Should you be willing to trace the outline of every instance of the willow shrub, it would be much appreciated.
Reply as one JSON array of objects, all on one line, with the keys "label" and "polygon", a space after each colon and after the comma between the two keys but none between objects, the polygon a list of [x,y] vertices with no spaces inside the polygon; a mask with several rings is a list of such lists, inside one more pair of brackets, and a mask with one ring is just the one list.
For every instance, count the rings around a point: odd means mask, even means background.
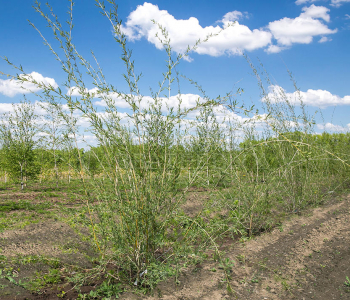
[{"label": "willow shrub", "polygon": [[[190,109],[183,109],[180,91],[178,98],[178,105],[174,107],[168,105],[172,83],[179,80],[176,67],[200,41],[183,54],[176,56],[171,51],[170,40],[165,29],[158,25],[161,33],[160,40],[163,45],[168,57],[163,79],[159,84],[159,91],[152,93],[152,99],[146,105],[138,85],[141,76],[136,74],[130,51],[126,45],[126,38],[121,29],[121,22],[118,18],[116,3],[109,1],[112,10],[107,10],[103,2],[96,1],[96,5],[113,26],[115,40],[121,47],[121,57],[126,69],[124,76],[129,88],[128,92],[123,92],[107,82],[97,62],[94,66],[80,55],[72,40],[73,21],[73,1],[70,1],[68,28],[64,29],[58,18],[48,4],[48,15],[37,1],[34,8],[46,20],[48,27],[52,29],[54,38],[60,47],[56,50],[35,25],[30,24],[36,29],[67,75],[67,79],[65,83],[68,93],[37,81],[6,59],[8,63],[25,75],[14,77],[19,81],[32,83],[43,91],[35,94],[56,109],[66,124],[66,137],[78,147],[79,133],[77,111],[90,123],[90,130],[96,138],[103,155],[91,148],[90,153],[94,158],[84,159],[77,150],[81,179],[85,188],[87,198],[88,224],[92,230],[93,241],[103,260],[116,261],[121,270],[126,270],[133,283],[150,266],[160,262],[164,262],[191,248],[191,244],[198,232],[198,242],[204,234],[205,241],[211,238],[206,231],[193,220],[180,213],[180,206],[184,201],[187,190],[205,167],[207,159],[200,158],[192,172],[192,179],[181,189],[177,188],[183,160],[181,154],[186,136],[192,129],[186,118],[189,113],[196,110],[204,110],[208,107],[218,105],[220,99],[212,100],[207,98]],[[129,108],[128,116],[123,118],[115,103],[115,99],[122,99]],[[105,102],[105,111],[99,111],[92,101],[98,97]],[[96,89],[93,94],[86,87],[87,80],[82,68]],[[92,180],[87,180],[85,174],[90,172]],[[79,93],[80,97],[72,97],[73,91]],[[99,176],[95,176],[95,170],[99,170]]]},{"label": "willow shrub", "polygon": [[[260,116],[260,123],[251,123],[241,130],[245,133],[244,141],[236,145],[236,149],[230,159],[230,164],[234,168],[226,168],[232,181],[222,193],[220,206],[230,211],[230,218],[226,219],[232,231],[249,235],[270,229],[278,223],[281,216],[292,213],[298,213],[307,206],[320,204],[335,192],[348,188],[349,184],[349,139],[348,134],[327,134],[317,135],[313,130],[314,121],[308,116],[301,98],[297,108],[293,105],[282,89],[270,94],[266,92],[258,75],[258,80],[264,99],[266,115]],[[299,114],[295,113],[298,108]]]},{"label": "willow shrub", "polygon": [[[313,137],[313,124],[300,101],[302,114],[296,115],[294,107],[282,92],[275,91],[271,100],[271,93],[267,93],[258,75],[258,83],[264,96],[265,115],[259,115],[250,109],[244,110],[250,117],[243,124],[234,118],[238,103],[231,100],[231,95],[213,100],[206,97],[201,87],[191,81],[203,94],[204,101],[189,109],[182,109],[180,91],[177,107],[169,106],[172,85],[179,80],[176,67],[200,41],[181,55],[173,56],[167,30],[158,24],[161,33],[158,37],[168,56],[165,73],[157,91],[152,93],[152,100],[145,104],[145,100],[139,88],[140,75],[136,74],[130,51],[127,47],[115,3],[109,0],[112,9],[108,11],[103,2],[96,1],[98,8],[114,27],[114,39],[120,46],[122,59],[126,69],[124,76],[129,88],[128,92],[123,92],[107,82],[97,62],[94,66],[81,56],[72,41],[73,20],[72,13],[73,1],[70,2],[68,29],[64,29],[50,8],[50,15],[44,13],[38,1],[34,7],[45,19],[60,47],[57,51],[44,37],[44,41],[59,62],[67,76],[66,87],[70,92],[66,93],[59,89],[36,82],[30,75],[14,77],[22,82],[29,81],[43,90],[38,96],[56,108],[66,123],[66,134],[71,148],[72,140],[78,149],[77,111],[90,123],[90,130],[98,140],[98,147],[91,148],[88,158],[82,156],[80,151],[76,151],[82,181],[85,189],[87,201],[87,223],[92,230],[92,240],[104,261],[114,262],[132,281],[156,277],[151,271],[177,257],[203,249],[210,244],[217,250],[216,239],[228,232],[251,234],[272,226],[276,211],[293,212],[300,210],[310,202],[318,202],[321,188],[327,185],[323,178],[348,165],[345,157],[325,151]],[[195,216],[190,217],[182,212],[181,206],[185,201],[186,194],[191,186],[207,187],[208,196],[202,207]],[[232,111],[219,123],[214,115],[220,106]],[[127,116],[121,114],[115,104],[115,99],[122,99],[129,108]],[[105,102],[105,111],[99,111],[93,103],[94,98],[99,98]],[[186,116],[195,111],[199,112],[196,121],[190,122]],[[95,88],[94,92],[89,92],[86,87],[87,75]],[[72,90],[79,93],[81,97],[72,97]],[[91,180],[87,181],[84,175],[90,172]],[[23,74],[23,68],[16,68]]]}]

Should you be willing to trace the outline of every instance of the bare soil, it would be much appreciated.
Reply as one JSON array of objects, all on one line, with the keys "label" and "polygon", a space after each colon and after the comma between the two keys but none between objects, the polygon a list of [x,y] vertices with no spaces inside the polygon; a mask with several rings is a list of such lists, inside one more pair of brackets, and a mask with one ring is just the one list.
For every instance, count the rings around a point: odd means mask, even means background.
[{"label": "bare soil", "polygon": [[234,293],[228,293],[223,270],[218,268],[215,262],[204,262],[191,269],[183,269],[178,284],[172,279],[160,285],[154,296],[137,296],[130,293],[122,295],[121,299],[146,299],[183,300],[206,299],[210,300],[229,299],[265,300],[294,299],[315,299],[319,300],[342,299],[350,299],[350,286],[345,285],[346,277],[350,277],[350,195],[335,198],[326,205],[303,212],[302,215],[294,215],[281,226],[268,233],[264,233],[246,242],[228,242],[227,257],[235,262],[229,281]]},{"label": "bare soil", "polygon": [[[177,281],[172,278],[160,284],[152,295],[143,295],[127,292],[121,295],[120,299],[162,299],[166,300],[223,299],[249,299],[253,300],[292,299],[350,299],[350,286],[345,285],[346,277],[350,277],[350,196],[337,196],[321,207],[307,210],[298,215],[292,215],[279,227],[244,242],[240,240],[224,240],[221,248],[226,250],[226,258],[235,262],[231,272],[227,273],[233,293],[228,292],[224,271],[217,262],[209,260],[187,268],[182,268]],[[23,228],[11,229],[0,232],[0,255],[9,258],[21,255],[40,255],[58,259],[64,264],[71,264],[87,270],[93,266],[90,258],[96,255],[93,249],[67,224],[54,218],[39,218],[39,222],[28,225]],[[63,282],[34,294],[20,286],[9,282],[6,278],[0,278],[0,299],[62,299],[57,296],[59,290],[68,292],[63,299],[76,299],[78,294],[70,283],[65,286]],[[48,271],[48,266],[39,262],[21,266],[16,281],[32,276],[35,272]],[[186,209],[190,215],[196,215],[201,208],[202,199],[206,197],[205,192],[193,191]],[[23,199],[23,193],[11,195],[0,194],[0,203],[10,200]],[[27,194],[25,200],[39,201],[38,193]],[[82,287],[82,292],[93,290],[97,283]],[[59,201],[54,196],[52,202]]]}]

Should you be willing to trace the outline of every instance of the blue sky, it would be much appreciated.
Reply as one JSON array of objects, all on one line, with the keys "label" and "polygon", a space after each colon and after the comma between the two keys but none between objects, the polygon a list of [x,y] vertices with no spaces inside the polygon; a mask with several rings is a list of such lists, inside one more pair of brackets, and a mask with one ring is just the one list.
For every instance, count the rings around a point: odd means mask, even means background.
[{"label": "blue sky", "polygon": [[[182,62],[178,68],[181,73],[201,84],[211,98],[241,87],[245,90],[238,100],[243,101],[248,105],[254,104],[257,108],[261,108],[261,98],[257,82],[249,65],[241,53],[245,52],[257,67],[260,60],[268,73],[273,85],[280,87],[293,99],[294,88],[287,71],[287,67],[291,71],[310,113],[320,111],[324,119],[318,113],[316,131],[322,131],[325,124],[328,131],[350,131],[350,54],[350,0],[299,0],[278,1],[274,0],[220,1],[160,1],[146,2],[133,0],[120,2],[118,12],[123,22],[123,29],[128,39],[128,46],[133,49],[136,71],[144,73],[140,84],[142,92],[145,96],[150,95],[149,88],[157,89],[157,85],[166,69],[166,54],[155,38],[156,28],[151,19],[155,20],[167,28],[175,54],[183,52],[186,46],[194,43],[196,39],[205,37],[205,34],[221,32],[207,43],[201,45],[187,60]],[[65,74],[36,31],[28,23],[27,19],[34,23],[51,42],[52,34],[42,18],[32,7],[34,2],[30,0],[13,0],[2,3],[0,9],[0,56],[6,56],[16,64],[21,64],[27,73],[31,73],[44,82],[62,86],[66,79]],[[92,61],[89,50],[93,50],[109,82],[127,93],[127,87],[122,75],[125,69],[120,59],[120,48],[113,40],[111,23],[100,14],[94,0],[77,0],[74,9],[74,21],[73,42],[84,57]],[[16,83],[3,76],[0,79],[0,112],[5,112],[10,109],[9,103],[18,103],[23,97],[23,92]],[[60,0],[50,1],[62,24],[67,17],[68,1]],[[185,95],[195,95],[199,92],[183,80],[180,91]],[[12,74],[17,73],[5,62],[0,60],[0,72]],[[177,89],[175,85],[171,95],[177,95]],[[235,21],[234,26],[224,27]],[[37,100],[28,94],[32,101]],[[94,88],[88,82],[87,87]]]}]

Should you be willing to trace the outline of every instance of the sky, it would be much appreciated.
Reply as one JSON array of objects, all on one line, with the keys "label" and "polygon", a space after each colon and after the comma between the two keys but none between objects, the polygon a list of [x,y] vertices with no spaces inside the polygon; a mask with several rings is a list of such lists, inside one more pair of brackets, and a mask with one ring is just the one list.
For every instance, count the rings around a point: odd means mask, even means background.
[{"label": "sky", "polygon": [[[174,55],[181,54],[199,39],[203,40],[209,33],[214,35],[207,42],[200,44],[176,69],[202,86],[208,96],[214,98],[240,88],[244,91],[236,100],[262,110],[263,101],[254,72],[247,61],[247,57],[259,72],[265,69],[271,82],[265,82],[266,92],[282,89],[293,103],[298,89],[310,115],[316,114],[316,131],[343,132],[350,131],[350,0],[270,0],[222,1],[194,0],[160,1],[146,2],[134,0],[125,0],[118,3],[118,15],[122,22],[121,28],[127,39],[128,47],[132,50],[136,73],[142,72],[140,83],[141,92],[146,98],[151,95],[150,90],[156,90],[163,73],[167,71],[167,54],[156,36],[159,28],[152,20],[166,28]],[[26,73],[31,75],[38,81],[65,89],[64,84],[67,79],[59,63],[45,45],[39,33],[29,24],[28,20],[34,24],[54,47],[58,46],[44,20],[33,8],[34,0],[13,0],[0,3],[0,57],[6,57],[16,65],[21,65]],[[114,40],[111,23],[99,11],[94,0],[76,0],[73,11],[73,42],[80,53],[92,63],[91,51],[93,51],[108,81],[122,91],[129,92],[124,77],[125,68],[121,59],[121,48]],[[11,103],[22,101],[24,93],[34,103],[37,99],[21,88],[16,81],[0,75],[0,113],[11,111]],[[181,80],[180,85],[185,105],[192,106],[201,95],[197,89],[185,80]],[[68,28],[65,24],[69,2],[64,0],[49,0],[61,23]],[[6,74],[17,74],[14,69],[1,59],[0,71]],[[124,102],[117,98],[116,103],[121,112],[128,112]],[[171,91],[172,101],[176,99],[178,88],[176,83]],[[94,87],[87,78],[86,85],[91,91]],[[95,105],[103,107],[103,102],[96,98]],[[26,86],[34,91],[41,91],[31,86]]]}]

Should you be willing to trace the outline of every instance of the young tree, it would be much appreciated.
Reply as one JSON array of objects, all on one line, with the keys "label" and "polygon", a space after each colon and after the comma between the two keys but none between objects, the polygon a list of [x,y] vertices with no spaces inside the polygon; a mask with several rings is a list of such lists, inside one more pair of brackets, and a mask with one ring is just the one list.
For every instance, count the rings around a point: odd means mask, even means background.
[{"label": "young tree", "polygon": [[4,156],[3,165],[4,170],[8,172],[13,179],[20,179],[22,190],[28,178],[34,178],[39,174],[40,170],[35,159],[35,154],[34,149],[38,142],[37,135],[39,129],[37,123],[38,117],[35,112],[35,106],[25,99],[19,104],[13,104],[13,113],[4,114],[0,124],[0,138],[2,142],[2,148]]},{"label": "young tree", "polygon": [[210,169],[214,167],[213,163],[217,164],[219,160],[219,154],[222,136],[220,125],[217,121],[213,110],[213,106],[206,106],[200,110],[198,115],[196,118],[196,134],[193,141],[193,149],[197,158],[199,164],[205,166],[206,170],[206,185],[209,186],[210,184],[211,170]]},{"label": "young tree", "polygon": [[[4,177],[4,183],[7,183],[7,174],[4,167],[4,161],[5,163],[4,154],[3,146],[2,143],[3,145],[1,138],[0,140],[0,172]],[[1,113],[0,118],[4,116]]]},{"label": "young tree", "polygon": [[[114,1],[107,1],[112,5],[110,10],[106,8],[103,1],[95,1],[103,14],[113,26],[115,39],[120,46],[122,53],[121,57],[126,67],[124,77],[129,88],[125,91],[120,90],[115,86],[107,82],[96,59],[97,67],[93,66],[81,56],[72,41],[73,19],[72,12],[74,2],[70,0],[68,30],[64,29],[49,5],[50,14],[44,13],[37,1],[35,8],[45,19],[61,46],[64,56],[60,56],[45,38],[45,42],[60,63],[67,76],[66,86],[69,91],[76,89],[81,97],[72,98],[72,94],[38,82],[28,75],[15,77],[20,82],[28,81],[41,88],[44,100],[67,105],[72,115],[75,111],[89,121],[90,129],[98,141],[98,145],[102,147],[106,164],[102,164],[107,179],[104,184],[97,181],[92,181],[94,193],[90,192],[83,175],[83,163],[81,150],[77,150],[82,182],[86,195],[86,200],[94,241],[103,259],[110,253],[124,265],[123,270],[130,270],[139,282],[147,267],[154,263],[158,263],[158,253],[160,249],[171,249],[170,257],[182,252],[183,246],[178,247],[181,233],[183,236],[182,243],[189,243],[192,239],[186,239],[190,228],[176,234],[176,238],[168,234],[174,228],[173,221],[178,222],[176,218],[188,188],[182,193],[174,187],[179,174],[180,156],[172,154],[172,148],[182,144],[184,136],[181,129],[176,130],[190,112],[214,103],[207,98],[205,103],[198,103],[190,109],[179,105],[177,110],[171,106],[171,86],[174,79],[179,77],[176,67],[189,52],[200,44],[200,40],[182,54],[175,56],[171,50],[170,39],[165,29],[159,24],[159,37],[168,57],[164,75],[157,92],[152,92],[152,100],[148,101],[148,108],[144,108],[143,104],[146,100],[139,88],[139,81],[142,75],[135,72],[134,63],[131,58],[131,52],[126,45],[127,38],[123,32]],[[76,122],[66,114],[67,134],[70,149],[71,135],[78,149]],[[116,96],[124,100],[130,110],[126,118],[120,111],[114,100]],[[86,71],[97,93],[90,93],[87,87],[88,82],[83,75]],[[96,97],[106,101],[105,111],[101,111],[95,104]],[[98,226],[94,222],[90,207],[90,201],[95,201],[94,212],[99,219]],[[101,229],[100,234],[96,236],[95,228]],[[164,97],[164,91],[168,91],[168,95]],[[182,93],[178,88],[179,99]],[[86,69],[81,72],[81,65]],[[17,68],[23,73],[23,68]]]},{"label": "young tree", "polygon": [[51,147],[50,152],[52,153],[54,162],[54,167],[56,183],[56,188],[58,188],[58,184],[59,174],[58,165],[60,160],[57,154],[59,148],[62,143],[63,125],[63,120],[60,114],[60,110],[55,106],[49,103],[42,103],[41,106],[47,113],[45,117],[46,124],[43,131],[46,135],[45,138],[45,142]]}]

